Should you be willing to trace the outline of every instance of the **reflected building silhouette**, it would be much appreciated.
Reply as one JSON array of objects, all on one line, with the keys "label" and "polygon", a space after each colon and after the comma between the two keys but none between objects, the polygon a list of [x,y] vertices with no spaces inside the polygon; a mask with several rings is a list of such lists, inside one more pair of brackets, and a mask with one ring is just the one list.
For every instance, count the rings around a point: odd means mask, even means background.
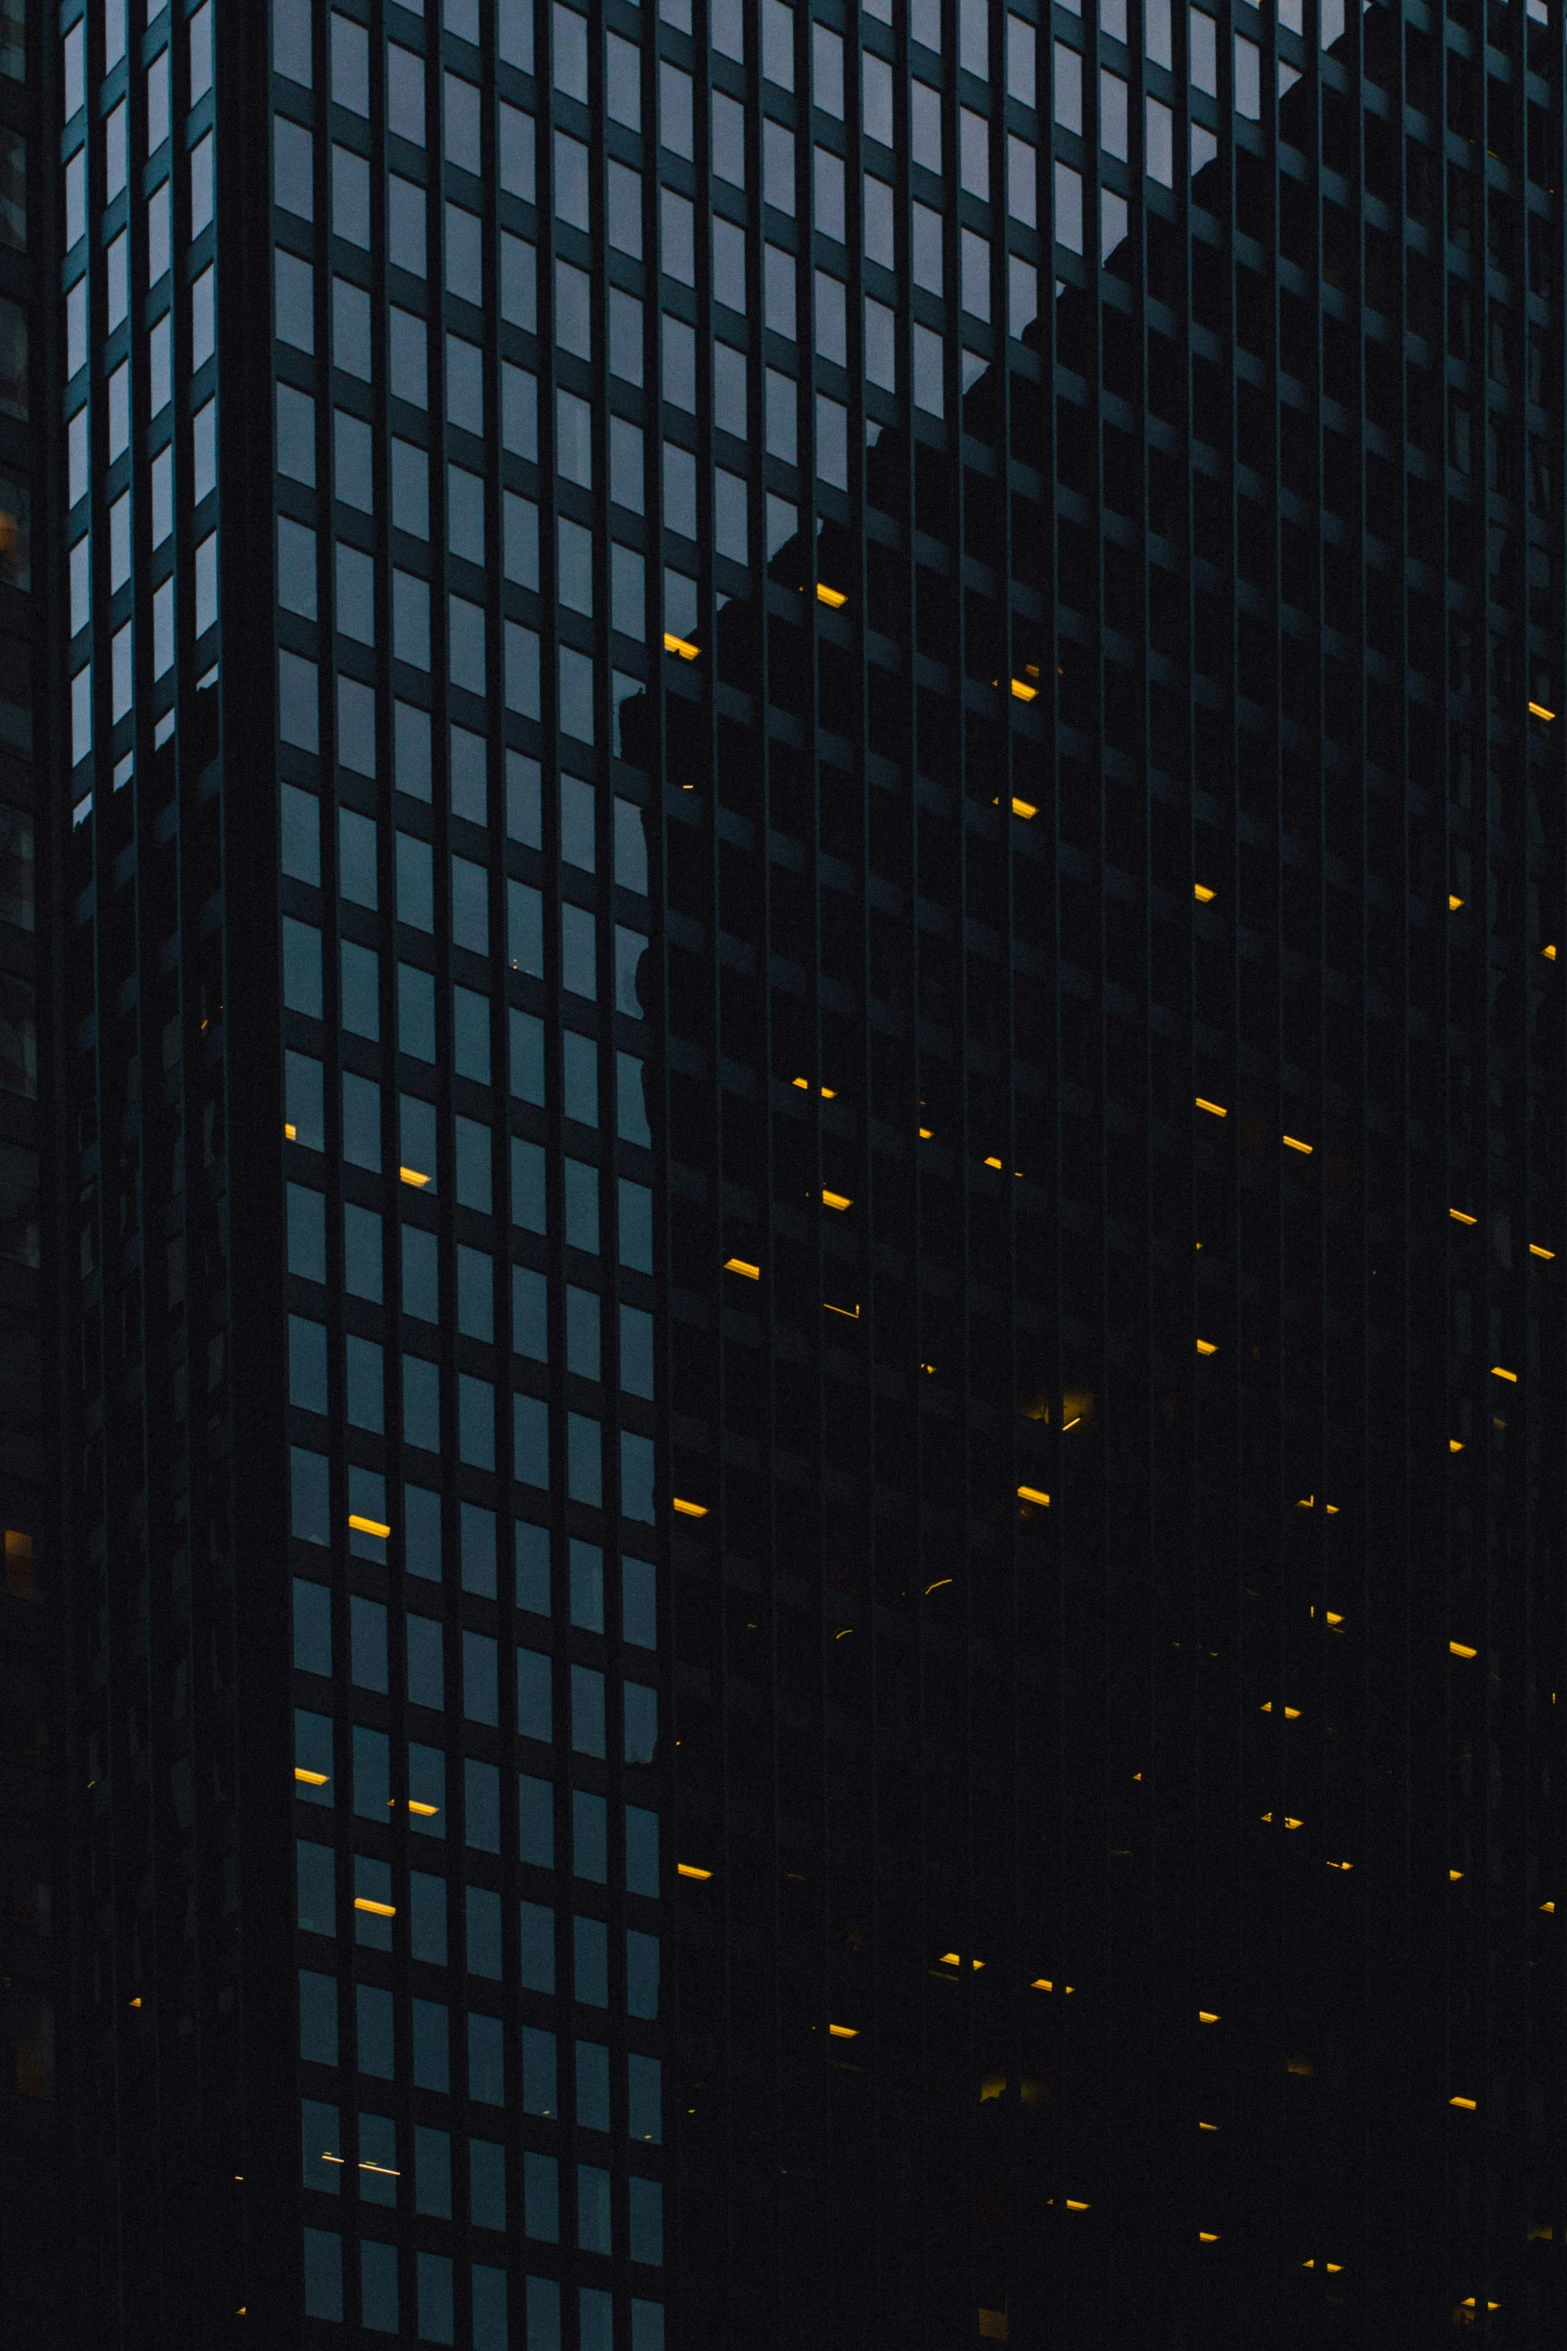
[{"label": "reflected building silhouette", "polygon": [[[760,584],[666,652],[661,687],[621,705],[621,751],[664,785],[648,841],[661,882],[665,1095],[648,1109],[668,1161],[671,1488],[706,1514],[675,1521],[676,1796],[681,1848],[712,1870],[679,1942],[679,2245],[690,2342],[1413,2343],[1437,2325],[1549,2326],[1557,2059],[1541,2042],[1558,1843],[1530,1796],[1557,1751],[1560,1343],[1557,661],[1518,545],[1487,523],[1466,402],[1487,410],[1492,489],[1515,480],[1560,394],[1522,310],[1492,286],[1489,393],[1477,339],[1442,394],[1441,173],[1428,147],[1389,136],[1383,92],[1429,90],[1441,34],[1374,7],[1279,96],[1276,144],[1214,141],[1180,204],[1150,186],[1120,240],[966,388],[953,429],[882,426],[851,476],[851,517],[793,533]],[[1479,251],[1478,190],[1450,166],[1448,247]],[[1528,574],[1561,593],[1538,475]],[[1450,251],[1447,351],[1481,329]],[[1524,225],[1491,169],[1492,259]],[[1544,192],[1530,191],[1526,232],[1557,268]]]}]

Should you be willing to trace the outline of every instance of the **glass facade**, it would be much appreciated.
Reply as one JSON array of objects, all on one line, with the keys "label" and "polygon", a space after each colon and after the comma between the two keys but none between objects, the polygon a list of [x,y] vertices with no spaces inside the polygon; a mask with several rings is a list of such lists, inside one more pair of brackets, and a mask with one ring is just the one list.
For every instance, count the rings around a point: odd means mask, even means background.
[{"label": "glass facade", "polygon": [[[29,612],[51,613],[45,1066],[56,1180],[40,1187],[30,895],[0,902],[0,1314],[18,1318],[0,1410],[6,1721],[25,1725],[6,1985],[20,2100],[52,2105],[48,1755],[71,1756],[73,1974],[61,2043],[82,2185],[66,2341],[407,2340],[496,2351],[1226,2338],[1381,2344],[1456,2326],[1539,2342],[1561,2316],[1560,1769],[1562,1008],[1560,16],[1543,0],[1195,5],[977,0],[271,0],[268,8],[71,0],[47,24],[0,0],[0,663],[0,877],[31,871]],[[60,229],[47,462],[30,469],[27,273]],[[27,244],[31,90],[60,152],[47,239]],[[29,1355],[51,1257],[65,1311],[57,1377]],[[60,1537],[46,1523],[38,1399],[53,1397]]]}]

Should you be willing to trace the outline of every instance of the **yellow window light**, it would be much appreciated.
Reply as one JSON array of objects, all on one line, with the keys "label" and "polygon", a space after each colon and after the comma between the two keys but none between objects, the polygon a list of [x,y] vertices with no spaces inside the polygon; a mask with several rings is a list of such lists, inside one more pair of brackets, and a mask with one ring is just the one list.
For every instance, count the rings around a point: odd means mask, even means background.
[{"label": "yellow window light", "polygon": [[294,1124],[285,1122],[284,1131],[285,1139],[292,1140],[297,1140],[297,1132]]},{"label": "yellow window light", "polygon": [[1205,1357],[1211,1357],[1218,1352],[1216,1343],[1198,1338],[1196,1342],[1196,1350],[1199,1355]]},{"label": "yellow window light", "polygon": [[1555,712],[1537,701],[1530,700],[1528,704],[1528,711],[1530,715],[1548,722],[1554,720]]},{"label": "yellow window light", "polygon": [[828,1100],[836,1099],[836,1090],[823,1085],[819,1090],[822,1098]]},{"label": "yellow window light", "polygon": [[954,1951],[938,1955],[938,1964],[955,1967],[961,1964],[960,1955]]},{"label": "yellow window light", "polygon": [[404,1166],[399,1166],[399,1177],[401,1182],[415,1189],[425,1188],[432,1180],[430,1174]]},{"label": "yellow window light", "polygon": [[1330,1611],[1325,1611],[1325,1620],[1329,1627],[1337,1629],[1342,1626],[1344,1620],[1341,1613]]},{"label": "yellow window light", "polygon": [[1465,1873],[1460,1870],[1450,1868],[1448,1873],[1450,1883],[1460,1882],[1463,1878]]},{"label": "yellow window light", "polygon": [[953,1583],[954,1579],[949,1576],[935,1580],[925,1588],[925,1596],[929,1596],[938,1589],[945,1588]]},{"label": "yellow window light", "polygon": [[391,1532],[390,1525],[356,1513],[350,1513],[348,1520],[350,1529],[381,1539],[387,1539]]},{"label": "yellow window light", "polygon": [[1451,1655],[1459,1658],[1469,1660],[1477,1657],[1477,1648],[1459,1642],[1455,1640],[1450,1640],[1449,1647]]},{"label": "yellow window light", "polygon": [[671,632],[665,631],[663,641],[666,652],[672,653],[687,661],[695,661],[699,656],[699,646]]},{"label": "yellow window light", "polygon": [[1449,1448],[1450,1454],[1456,1454],[1464,1450],[1464,1441],[1449,1438]]},{"label": "yellow window light", "polygon": [[1222,1119],[1228,1116],[1227,1108],[1203,1097],[1194,1098],[1196,1107],[1210,1114]]},{"label": "yellow window light", "polygon": [[1010,680],[1011,695],[1026,704],[1037,698],[1039,688],[1015,677]]},{"label": "yellow window light", "polygon": [[703,1518],[709,1514],[709,1506],[678,1497],[671,1497],[671,1505],[676,1514],[694,1518]]},{"label": "yellow window light", "polygon": [[711,1869],[692,1864],[681,1863],[677,1865],[677,1876],[689,1880],[703,1882],[710,1881],[714,1874]]},{"label": "yellow window light", "polygon": [[724,1270],[740,1275],[758,1282],[762,1276],[760,1266],[736,1257],[732,1257],[724,1261]]},{"label": "yellow window light", "polygon": [[845,592],[839,591],[819,581],[816,587],[817,600],[832,609],[838,609],[844,606],[848,600]]},{"label": "yellow window light", "polygon": [[1500,1366],[1494,1366],[1490,1368],[1492,1375],[1510,1384],[1518,1384],[1518,1376],[1515,1372]]},{"label": "yellow window light", "polygon": [[433,1818],[438,1816],[439,1806],[409,1797],[407,1801],[407,1808],[411,1814],[421,1818]]},{"label": "yellow window light", "polygon": [[860,1308],[857,1302],[852,1308],[847,1308],[829,1301],[824,1301],[824,1309],[842,1316],[847,1319],[860,1319]]},{"label": "yellow window light", "polygon": [[1450,912],[1460,911],[1465,903],[1462,897],[1450,893],[1448,899],[1448,907]]},{"label": "yellow window light", "polygon": [[1077,2212],[1087,2211],[1091,2207],[1089,2202],[1081,2200],[1065,2199],[1065,2206],[1068,2211]]},{"label": "yellow window light", "polygon": [[829,2023],[828,2029],[830,2037],[838,2039],[854,2038],[859,2036],[859,2029],[841,2024]]},{"label": "yellow window light", "polygon": [[1540,1244],[1530,1243],[1528,1252],[1533,1256],[1545,1261],[1553,1261],[1556,1253]]},{"label": "yellow window light", "polygon": [[853,1205],[849,1196],[824,1188],[821,1195],[824,1205],[837,1211],[845,1211]]},{"label": "yellow window light", "polygon": [[921,1127],[917,1130],[919,1139],[926,1140],[933,1139],[934,1130],[925,1127]]},{"label": "yellow window light", "polygon": [[1331,1869],[1343,1872],[1348,1872],[1352,1870],[1354,1865],[1350,1862],[1345,1860],[1329,1860],[1326,1865]]},{"label": "yellow window light", "polygon": [[1449,2100],[1450,2106],[1466,2111],[1477,2111],[1477,2103],[1475,2099],[1461,2095],[1452,2095]]},{"label": "yellow window light", "polygon": [[1450,1219],[1462,1225],[1471,1227],[1476,1225],[1478,1221],[1477,1217],[1454,1207],[1449,1208]]},{"label": "yellow window light", "polygon": [[310,1770],[302,1766],[295,1765],[294,1776],[296,1782],[313,1787],[321,1787],[328,1784],[330,1775]]},{"label": "yellow window light", "polygon": [[1206,2244],[1211,2244],[1219,2241],[1218,2233],[1199,2230],[1199,2242]]},{"label": "yellow window light", "polygon": [[[1287,1705],[1282,1706],[1281,1710],[1286,1720],[1292,1720],[1299,1719],[1301,1711],[1298,1707]],[[1260,1711],[1271,1714],[1274,1710],[1274,1701],[1267,1701],[1262,1704]]]},{"label": "yellow window light", "polygon": [[1309,1143],[1294,1137],[1286,1133],[1282,1137],[1283,1144],[1288,1148],[1303,1155],[1312,1155],[1314,1147]]},{"label": "yellow window light", "polygon": [[1199,2021],[1205,2024],[1212,2024],[1221,2020],[1218,2012],[1199,2011]]},{"label": "yellow window light", "polygon": [[1193,890],[1193,895],[1196,902],[1206,904],[1213,902],[1217,894],[1213,888],[1199,883],[1194,883]]},{"label": "yellow window light", "polygon": [[809,1091],[810,1087],[809,1079],[799,1075],[792,1082],[794,1089]]},{"label": "yellow window light", "polygon": [[1019,1499],[1041,1507],[1049,1505],[1050,1497],[1047,1492],[1027,1485],[1020,1485],[1017,1491]]},{"label": "yellow window light", "polygon": [[138,1995],[132,1997],[127,2005],[134,2009],[139,2009],[143,2005],[142,1996]]},{"label": "yellow window light", "polygon": [[1217,2133],[1219,2126],[1207,2121],[1199,2120],[1197,2128],[1202,2132]]},{"label": "yellow window light", "polygon": [[1541,1911],[1548,1914],[1553,1914],[1556,1906],[1553,1900],[1548,1900],[1540,1904]]},{"label": "yellow window light", "polygon": [[1023,820],[1032,820],[1038,813],[1037,805],[1030,803],[1019,797],[1013,796],[1011,803],[1012,814]]},{"label": "yellow window light", "polygon": [[353,1905],[355,1910],[379,1917],[390,1918],[396,1915],[395,1906],[361,1896],[355,1896]]},{"label": "yellow window light", "polygon": [[987,1167],[998,1170],[1002,1169],[1003,1163],[999,1157],[987,1156],[983,1162]]}]

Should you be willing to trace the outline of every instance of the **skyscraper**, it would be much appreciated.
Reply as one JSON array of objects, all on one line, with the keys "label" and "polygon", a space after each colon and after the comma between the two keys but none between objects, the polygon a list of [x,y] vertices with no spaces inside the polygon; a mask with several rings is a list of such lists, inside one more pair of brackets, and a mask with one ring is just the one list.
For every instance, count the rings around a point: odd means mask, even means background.
[{"label": "skyscraper", "polygon": [[[0,121],[34,137],[52,222],[0,276],[15,348],[38,254],[63,274],[38,335],[42,451],[6,425],[15,642],[35,601],[52,651],[33,726],[50,775],[44,961],[5,949],[5,1309],[49,1329],[31,1278],[68,1300],[59,1352],[11,1350],[5,1669],[67,1819],[69,1988],[48,1970],[50,1825],[30,1824],[6,1915],[14,2089],[64,2142],[69,2280],[23,2305],[18,2343],[432,2341],[487,2351],[705,2351],[740,2344],[1422,2343],[1451,2326],[1532,2344],[1561,2324],[1560,1910],[1562,1030],[1560,22],[1543,0],[1207,8],[755,0],[272,0],[269,10],[67,0]],[[29,794],[20,686],[0,806],[19,872]],[[44,1149],[45,1247],[28,1238],[26,1152]],[[24,1102],[36,978],[47,1131]],[[30,485],[50,523],[34,593],[23,561]],[[44,1396],[58,1511],[25,1422]]]}]

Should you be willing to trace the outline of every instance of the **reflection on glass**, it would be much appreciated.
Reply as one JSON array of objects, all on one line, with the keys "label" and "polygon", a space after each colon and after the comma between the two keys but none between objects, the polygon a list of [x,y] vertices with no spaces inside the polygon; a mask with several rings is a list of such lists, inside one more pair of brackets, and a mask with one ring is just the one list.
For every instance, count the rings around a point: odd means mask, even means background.
[{"label": "reflection on glass", "polygon": [[35,926],[35,861],[33,816],[28,812],[0,802],[0,918],[30,932]]},{"label": "reflection on glass", "polygon": [[[39,1166],[37,1154],[12,1143],[0,1143],[0,1256],[33,1268],[40,1264]],[[10,1543],[22,1539],[7,1535],[7,1566],[9,1587]]]},{"label": "reflection on glass", "polygon": [[397,2199],[398,2164],[395,2122],[390,2117],[361,2113],[359,2120],[359,2159],[357,2167],[359,2191],[362,2201],[395,2206]]},{"label": "reflection on glass", "polygon": [[26,250],[26,142],[20,131],[0,127],[0,242],[19,250]]},{"label": "reflection on glass", "polygon": [[34,988],[15,975],[0,975],[0,1089],[35,1100],[37,1092],[37,1026]]},{"label": "reflection on glass", "polygon": [[0,297],[0,411],[24,420],[28,418],[28,337],[27,314],[19,304]]},{"label": "reflection on glass", "polygon": [[19,590],[31,590],[30,548],[30,494],[24,483],[0,474],[0,581]]}]

